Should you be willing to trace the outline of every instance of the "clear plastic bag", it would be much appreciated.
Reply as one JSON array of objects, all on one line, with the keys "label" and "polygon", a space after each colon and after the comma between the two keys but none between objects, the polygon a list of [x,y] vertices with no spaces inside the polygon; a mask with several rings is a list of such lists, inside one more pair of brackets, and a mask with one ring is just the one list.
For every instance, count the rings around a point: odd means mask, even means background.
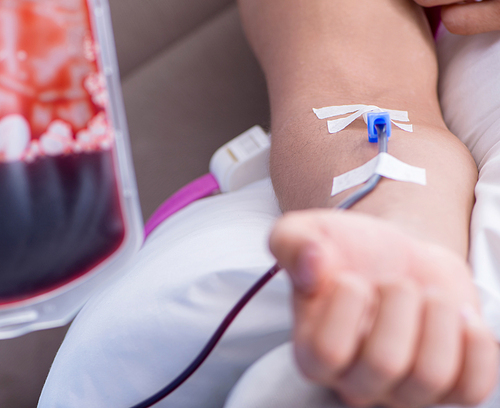
[{"label": "clear plastic bag", "polygon": [[64,324],[72,318],[87,299],[127,262],[140,246],[143,237],[142,224],[130,152],[108,5],[105,0],[0,0],[0,338],[13,337],[30,331]]}]

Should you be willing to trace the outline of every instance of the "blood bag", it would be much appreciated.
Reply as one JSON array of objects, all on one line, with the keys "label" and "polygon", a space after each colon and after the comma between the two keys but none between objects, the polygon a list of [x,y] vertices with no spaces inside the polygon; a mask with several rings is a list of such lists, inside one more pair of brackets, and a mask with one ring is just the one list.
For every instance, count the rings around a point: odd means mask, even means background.
[{"label": "blood bag", "polygon": [[106,0],[0,0],[0,338],[12,337],[34,330],[65,324],[74,316],[88,298],[121,270],[142,243],[142,224],[131,158],[108,6]]}]

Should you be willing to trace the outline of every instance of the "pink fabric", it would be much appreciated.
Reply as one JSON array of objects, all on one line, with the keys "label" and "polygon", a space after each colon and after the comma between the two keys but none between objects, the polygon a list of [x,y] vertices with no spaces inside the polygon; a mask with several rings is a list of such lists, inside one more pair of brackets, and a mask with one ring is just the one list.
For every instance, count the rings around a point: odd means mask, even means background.
[{"label": "pink fabric", "polygon": [[220,189],[217,181],[212,174],[209,173],[196,179],[176,192],[162,204],[160,206],[148,220],[145,226],[145,238],[159,225],[165,220],[172,215],[196,200],[206,197]]}]

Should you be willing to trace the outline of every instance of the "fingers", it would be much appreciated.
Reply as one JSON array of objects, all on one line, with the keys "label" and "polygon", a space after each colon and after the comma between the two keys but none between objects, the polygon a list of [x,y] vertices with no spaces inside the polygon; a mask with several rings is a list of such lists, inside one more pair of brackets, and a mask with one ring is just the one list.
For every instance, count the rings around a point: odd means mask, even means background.
[{"label": "fingers", "polygon": [[[270,246],[280,265],[286,268],[294,285],[294,337],[297,362],[306,376],[337,391],[353,406],[365,407],[380,404],[390,407],[418,408],[436,403],[476,404],[490,392],[495,383],[498,361],[498,348],[491,334],[475,313],[462,314],[461,307],[464,303],[477,304],[467,267],[462,267],[445,251],[437,252],[427,245],[417,246],[405,254],[405,242],[399,233],[367,217],[315,210],[287,215],[277,223],[270,240]],[[424,292],[429,285],[439,288],[440,292]],[[424,263],[417,254],[425,250],[428,256]],[[387,241],[391,249],[390,256],[383,256],[387,250]]]},{"label": "fingers", "polygon": [[361,340],[361,335],[367,315],[373,301],[373,296],[370,286],[362,279],[352,274],[339,274],[329,297],[323,302],[315,302],[311,301],[302,305],[301,310],[296,312],[295,339],[297,361],[302,370],[309,378],[328,386],[332,386],[337,375],[352,363]]},{"label": "fingers", "polygon": [[334,213],[330,212],[326,217],[323,211],[314,211],[289,213],[278,220],[271,233],[269,241],[270,250],[277,259],[280,265],[286,269],[299,295],[309,295],[318,287],[324,286],[319,284],[330,272],[345,269],[345,264],[341,262],[344,258],[340,255],[338,247],[324,232],[322,226],[328,217],[334,217]]},{"label": "fingers", "polygon": [[481,2],[476,2],[465,4],[452,4],[443,7],[441,13],[442,22],[449,31],[455,34],[466,35],[482,33],[491,31],[500,30],[500,1],[496,0],[486,0]]},{"label": "fingers", "polygon": [[323,225],[327,222],[328,218],[335,217],[335,212],[331,210],[327,211],[323,210],[308,210],[306,211],[289,212],[278,219],[271,233],[269,240],[269,247],[274,256],[280,261],[280,265],[286,269],[294,269],[297,262],[297,257],[301,249],[310,244],[321,243],[325,237]]},{"label": "fingers", "polygon": [[303,372],[312,380],[335,389],[353,407],[366,407],[382,403],[390,407],[422,407],[439,402],[470,405],[477,405],[489,394],[495,385],[498,365],[498,347],[493,336],[476,313],[465,313],[465,321],[456,301],[440,293],[431,292],[423,295],[419,286],[410,280],[381,284],[375,293],[371,283],[356,274],[344,273],[337,275],[330,292],[303,301],[296,311],[295,340],[297,361]]},{"label": "fingers", "polygon": [[[369,216],[329,210],[317,210],[289,212],[278,220],[270,235],[269,247],[281,266],[287,270],[299,295],[311,294],[315,289],[322,288],[325,281],[340,271],[352,271],[365,276],[370,280],[375,280],[381,276],[397,276],[410,270],[408,250],[411,244],[409,238],[393,225],[381,221]],[[391,241],[392,256],[381,256],[387,252],[387,241]],[[361,257],[359,252],[360,248],[363,252]],[[379,239],[382,235],[386,239]]]},{"label": "fingers", "polygon": [[344,398],[354,405],[366,406],[381,402],[392,387],[410,370],[418,339],[421,316],[421,296],[418,288],[411,281],[400,281],[383,285],[379,288],[380,301],[377,316],[372,329],[361,350],[358,360],[354,365],[341,379],[339,384]]},{"label": "fingers", "polygon": [[424,7],[432,7],[444,5],[448,4],[457,3],[457,0],[415,0],[416,3]]},{"label": "fingers", "polygon": [[395,388],[392,394],[392,400],[398,405],[412,407],[422,407],[440,400],[451,388],[457,379],[460,367],[462,349],[461,322],[460,316],[455,305],[442,296],[432,294],[428,296],[424,311],[419,344],[415,354],[416,359],[409,375],[402,383]]},{"label": "fingers", "polygon": [[450,5],[454,4],[459,5],[465,5],[481,3],[485,3],[493,1],[497,1],[495,0],[461,0],[463,1],[457,0],[415,0],[415,2],[423,7],[432,7]]},{"label": "fingers", "polygon": [[426,7],[443,6],[441,10],[441,18],[443,23],[448,30],[455,34],[466,35],[482,33],[491,31],[500,30],[500,0],[483,0],[479,1],[469,0],[465,1],[449,0],[414,0],[421,6]]},{"label": "fingers", "polygon": [[449,404],[460,404],[468,406],[475,406],[481,402],[491,393],[497,382],[498,358],[498,346],[493,336],[479,316],[471,306],[464,310],[465,323],[464,346],[464,357],[460,375],[452,391],[442,402]]}]

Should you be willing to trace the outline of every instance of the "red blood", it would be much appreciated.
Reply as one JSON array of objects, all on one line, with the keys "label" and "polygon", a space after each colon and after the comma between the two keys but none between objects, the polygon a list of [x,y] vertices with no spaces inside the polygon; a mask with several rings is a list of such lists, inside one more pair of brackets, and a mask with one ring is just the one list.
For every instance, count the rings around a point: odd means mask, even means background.
[{"label": "red blood", "polygon": [[[29,161],[0,162],[0,303],[14,302],[50,291],[85,274],[115,253],[124,241],[126,230],[118,190],[114,157],[111,150],[87,151],[79,154],[73,153],[54,156],[38,156]],[[84,86],[85,77],[98,72],[98,67],[88,48],[92,35],[86,0],[0,0],[0,119],[10,114],[22,114],[30,124],[33,139],[38,139],[54,120],[60,119],[71,125],[74,137],[77,131],[87,128],[88,122],[104,109],[92,102],[92,98]]]},{"label": "red blood", "polygon": [[0,277],[0,303],[16,301],[49,291],[83,275],[114,253],[124,241],[125,231],[116,181],[112,154],[108,151],[83,154],[41,158],[30,164],[20,161],[0,164]]},{"label": "red blood", "polygon": [[74,132],[83,129],[85,123],[101,109],[92,103],[91,97],[83,86],[83,81],[90,74],[98,71],[96,62],[87,59],[84,46],[86,39],[92,38],[89,16],[85,0],[53,0],[35,1],[18,0],[8,2],[0,0],[0,79],[0,102],[7,99],[8,103],[0,103],[0,117],[13,113],[20,113],[30,121],[33,138],[38,138],[44,131],[52,120],[62,119],[71,124]]}]

